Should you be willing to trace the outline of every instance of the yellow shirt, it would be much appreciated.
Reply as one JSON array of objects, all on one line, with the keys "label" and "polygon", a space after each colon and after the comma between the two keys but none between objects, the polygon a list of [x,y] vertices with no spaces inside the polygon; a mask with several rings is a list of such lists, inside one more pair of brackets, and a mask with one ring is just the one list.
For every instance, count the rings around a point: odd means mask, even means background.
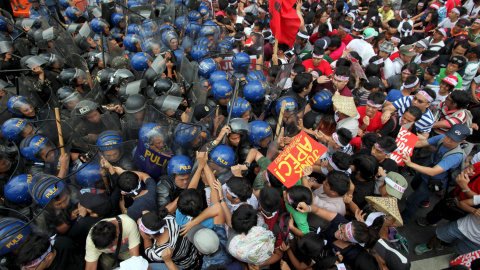
[{"label": "yellow shirt", "polygon": [[392,9],[385,13],[383,10],[383,6],[382,8],[379,8],[378,11],[382,17],[382,21],[388,21],[394,18],[394,13]]}]

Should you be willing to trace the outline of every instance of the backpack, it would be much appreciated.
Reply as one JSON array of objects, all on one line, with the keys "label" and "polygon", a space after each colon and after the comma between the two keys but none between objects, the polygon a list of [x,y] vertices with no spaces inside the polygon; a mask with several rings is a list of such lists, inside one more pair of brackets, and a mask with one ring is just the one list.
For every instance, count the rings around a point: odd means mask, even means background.
[{"label": "backpack", "polygon": [[267,261],[274,253],[275,239],[274,233],[263,227],[258,226],[254,226],[249,230],[248,234],[242,234],[234,236],[230,241],[228,248],[229,253],[235,258],[240,261],[243,262],[256,265],[260,265]]},{"label": "backpack", "polygon": [[284,212],[278,219],[275,223],[273,227],[273,233],[275,237],[277,237],[275,244],[276,247],[280,247],[283,242],[288,245],[289,243],[289,234],[290,230],[289,226],[290,218],[290,213],[288,212]]}]

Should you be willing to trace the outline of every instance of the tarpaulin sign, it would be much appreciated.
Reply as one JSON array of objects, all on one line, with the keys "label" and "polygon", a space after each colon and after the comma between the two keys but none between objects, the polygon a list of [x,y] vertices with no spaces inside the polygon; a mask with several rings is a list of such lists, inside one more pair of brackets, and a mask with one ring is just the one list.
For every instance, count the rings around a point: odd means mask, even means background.
[{"label": "tarpaulin sign", "polygon": [[457,265],[464,265],[470,268],[471,266],[471,262],[477,259],[480,259],[480,251],[475,251],[462,255],[461,255],[454,259],[455,260],[450,261],[450,265],[452,266]]},{"label": "tarpaulin sign", "polygon": [[349,55],[351,54],[348,54],[347,57],[352,63],[351,67],[350,68],[352,73],[354,73],[357,77],[365,79],[367,79],[366,75],[363,69],[357,59],[354,58]]},{"label": "tarpaulin sign", "polygon": [[269,165],[268,170],[272,173],[288,188],[294,185],[303,175],[303,169],[306,167],[311,166],[321,157],[323,153],[327,151],[327,148],[313,139],[304,132],[300,132],[273,162]]},{"label": "tarpaulin sign", "polygon": [[[234,72],[233,64],[232,61],[233,57],[226,57],[221,61],[219,62],[219,66],[220,70],[227,72],[230,71],[230,72]],[[251,63],[255,64],[257,61],[257,59],[256,55],[250,55],[250,57]]]},{"label": "tarpaulin sign", "polygon": [[403,157],[403,153],[406,152],[411,156],[412,156],[414,147],[417,141],[418,141],[418,137],[414,134],[403,127],[402,127],[399,132],[396,139],[397,149],[397,150],[393,152],[390,156],[390,159],[394,160],[400,166],[404,166]]}]

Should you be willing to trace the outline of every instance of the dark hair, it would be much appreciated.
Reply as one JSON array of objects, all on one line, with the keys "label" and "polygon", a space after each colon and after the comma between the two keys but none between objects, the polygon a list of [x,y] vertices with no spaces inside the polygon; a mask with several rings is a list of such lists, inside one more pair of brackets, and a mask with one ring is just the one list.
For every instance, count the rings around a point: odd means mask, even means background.
[{"label": "dark hair", "polygon": [[457,109],[466,109],[470,101],[470,94],[466,91],[454,91],[450,93],[450,96],[453,102],[457,104]]},{"label": "dark hair", "polygon": [[107,221],[101,221],[96,224],[92,228],[90,233],[92,241],[97,249],[104,249],[110,246],[117,236],[117,230],[116,226],[112,223]]},{"label": "dark hair", "polygon": [[228,15],[237,15],[236,9],[235,9],[231,7],[226,7],[224,10],[225,14]]},{"label": "dark hair", "polygon": [[[349,190],[351,185],[349,177],[346,173],[334,170],[328,173],[326,179],[328,181],[331,190],[337,192],[339,196],[342,196],[346,194]],[[336,162],[335,164],[338,166]]]},{"label": "dark hair", "polygon": [[377,142],[381,148],[387,151],[388,152],[393,152],[398,147],[394,138],[387,136],[385,136],[383,137],[378,138]]},{"label": "dark hair", "polygon": [[281,195],[278,191],[278,190],[272,187],[266,186],[260,190],[259,200],[259,204],[265,212],[272,213],[280,209],[281,201]]},{"label": "dark hair", "polygon": [[337,67],[335,71],[335,75],[346,76],[344,77],[349,77],[351,76],[350,69],[344,66],[339,66],[341,67]]},{"label": "dark hair", "polygon": [[155,231],[157,231],[164,227],[166,223],[164,219],[169,213],[167,209],[166,208],[162,208],[162,209],[157,210],[157,212],[148,212],[146,213],[141,217],[143,225],[150,230]]},{"label": "dark hair", "polygon": [[460,46],[468,51],[468,48],[469,50],[471,46],[470,45],[468,42],[469,41],[459,41],[458,43],[453,46],[453,50]]},{"label": "dark hair", "polygon": [[[383,40],[386,39],[385,32],[381,32],[383,33],[379,33],[374,39],[373,42],[373,46],[374,48],[378,48],[379,44],[378,43]],[[371,58],[370,61],[371,62],[372,62]],[[379,18],[379,16],[376,17]]]},{"label": "dark hair", "polygon": [[234,28],[237,33],[236,34],[244,34],[242,33],[238,33],[239,32],[243,32],[244,30],[244,26],[242,24],[238,23],[236,23],[235,25],[234,23]]},{"label": "dark hair", "polygon": [[428,13],[432,14],[430,25],[431,24],[435,26],[437,26],[439,22],[439,17],[438,12],[434,11],[436,12],[430,12]]},{"label": "dark hair", "polygon": [[410,74],[416,74],[417,70],[416,72],[416,64],[412,63],[408,63],[406,64],[401,68],[401,72],[404,72],[402,71],[406,70],[410,71]]},{"label": "dark hair", "polygon": [[178,209],[182,214],[187,215],[192,217],[196,217],[204,210],[205,206],[203,202],[204,202],[202,196],[198,190],[191,188],[183,191],[180,195],[177,204]]},{"label": "dark hair", "polygon": [[458,17],[460,18],[467,13],[467,12],[466,8],[462,6],[457,6],[459,7],[455,7],[460,11],[460,13]]},{"label": "dark hair", "polygon": [[358,53],[359,52],[353,51],[352,51],[349,53],[351,57],[355,59],[360,63],[362,63],[363,59]]},{"label": "dark hair", "polygon": [[432,76],[436,76],[438,75],[440,71],[440,67],[435,65],[431,65],[433,66],[428,66],[425,70],[425,72],[431,75]]},{"label": "dark hair", "polygon": [[255,26],[260,28],[260,30],[264,30],[264,25],[262,23],[258,22],[254,23],[254,27]]},{"label": "dark hair", "polygon": [[[373,64],[371,59],[369,64],[366,66],[365,70],[365,74],[367,78],[372,76],[376,76],[380,74],[381,70],[381,65],[377,65]],[[364,84],[366,83],[366,80],[365,79]],[[377,60],[372,60],[375,61]]]},{"label": "dark hair", "polygon": [[385,100],[385,94],[383,92],[377,91],[373,91],[375,92],[371,92],[368,97],[367,100],[373,101],[376,104],[384,104]]},{"label": "dark hair", "polygon": [[252,193],[252,187],[250,183],[245,179],[240,177],[231,177],[226,183],[226,184],[231,191],[241,200],[239,201],[245,202],[251,197]]},{"label": "dark hair", "polygon": [[118,180],[118,187],[122,190],[128,192],[135,190],[138,186],[139,179],[137,175],[137,174],[131,171],[125,171],[119,175]]},{"label": "dark hair", "polygon": [[417,121],[422,118],[422,113],[420,109],[416,106],[410,106],[409,108],[408,106],[405,112],[409,112],[411,114],[415,117],[415,121]]},{"label": "dark hair", "polygon": [[318,234],[315,232],[309,232],[299,239],[298,244],[299,251],[310,258],[319,258],[322,256],[320,256],[325,246],[325,241],[324,243],[325,238],[322,234]]},{"label": "dark hair", "polygon": [[[409,85],[415,83],[417,79],[417,76],[415,75],[409,75],[405,80],[405,85]],[[416,86],[415,84],[414,88]],[[420,84],[420,81],[419,82]]]},{"label": "dark hair", "polygon": [[379,230],[375,228],[376,227],[372,225],[373,226],[368,227],[365,223],[354,220],[352,221],[353,233],[354,239],[361,243],[365,243],[365,248],[370,248],[374,246],[376,242],[379,238]]},{"label": "dark hair", "polygon": [[336,130],[337,135],[339,140],[342,145],[346,145],[349,144],[352,139],[352,135],[351,131],[345,128],[340,128]]},{"label": "dark hair", "polygon": [[309,188],[302,186],[295,186],[288,188],[286,191],[293,202],[289,204],[296,210],[297,206],[300,202],[304,202],[309,205],[312,203],[313,197],[311,190]]},{"label": "dark hair", "polygon": [[[372,56],[369,60],[369,65],[373,64],[374,65],[379,67],[382,68],[384,67],[384,62],[382,62],[379,64],[374,64],[375,61],[382,59],[382,57],[378,55],[376,55]],[[377,73],[378,74],[373,74],[369,76],[375,76],[379,74]],[[368,75],[367,77],[369,77]]]},{"label": "dark hair", "polygon": [[342,66],[350,68],[351,64],[351,61],[345,58],[339,58],[337,61],[336,65],[337,69],[338,67]]},{"label": "dark hair", "polygon": [[329,46],[327,46],[333,48],[337,49],[342,45],[342,41],[340,37],[338,35],[334,34],[335,35],[331,35],[330,38],[331,41]]},{"label": "dark hair", "polygon": [[353,164],[355,167],[355,172],[358,172],[363,179],[368,182],[369,181],[373,181],[378,172],[379,164],[376,158],[371,155],[361,155],[353,159]]},{"label": "dark hair", "polygon": [[[30,263],[39,258],[47,251],[50,246],[50,240],[47,235],[39,234],[31,234],[26,240],[22,246],[18,250],[18,252],[15,257],[15,263],[20,267],[24,266]],[[53,253],[53,248],[52,251]]]},{"label": "dark hair", "polygon": [[312,75],[308,73],[299,73],[301,74],[297,74],[294,79],[292,85],[292,90],[296,93],[300,93],[305,90],[304,89],[309,87],[309,86],[312,81]]},{"label": "dark hair", "polygon": [[215,265],[211,265],[204,270],[228,270],[228,268],[226,266],[218,264],[213,264]]},{"label": "dark hair", "polygon": [[374,132],[370,132],[370,133],[363,134],[365,135],[361,138],[361,142],[363,146],[367,149],[371,151],[371,149],[379,137],[378,133]]},{"label": "dark hair", "polygon": [[232,227],[237,233],[241,233],[248,234],[249,230],[254,226],[257,224],[257,214],[256,210],[250,205],[248,204],[244,204],[240,206],[232,213],[231,223],[232,221]]},{"label": "dark hair", "polygon": [[300,74],[298,73],[302,73],[306,71],[305,66],[304,66],[301,64],[295,64],[292,69],[294,71],[296,72],[294,73]]},{"label": "dark hair", "polygon": [[349,166],[350,168],[351,161],[351,157],[349,154],[339,151],[337,151],[332,154],[332,160],[337,167],[341,170],[348,170]]},{"label": "dark hair", "polygon": [[437,56],[439,55],[438,51],[428,50],[424,50],[426,51],[423,51],[421,56],[421,60],[424,61],[431,59],[432,59]]},{"label": "dark hair", "polygon": [[329,28],[327,24],[325,23],[318,25],[317,32],[322,35],[321,36],[320,38],[327,36],[328,32],[329,32]]},{"label": "dark hair", "polygon": [[284,52],[284,53],[290,49],[290,47],[286,44],[281,43],[279,44],[278,45],[278,50],[280,50]]},{"label": "dark hair", "polygon": [[344,27],[344,28],[351,29],[352,25],[350,21],[344,20],[340,22],[340,25]]}]

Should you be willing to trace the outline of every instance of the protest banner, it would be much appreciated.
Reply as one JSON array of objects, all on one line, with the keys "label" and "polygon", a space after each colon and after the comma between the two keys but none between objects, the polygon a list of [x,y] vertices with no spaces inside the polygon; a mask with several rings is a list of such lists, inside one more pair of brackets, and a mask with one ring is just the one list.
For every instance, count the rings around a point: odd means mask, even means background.
[{"label": "protest banner", "polygon": [[461,255],[455,258],[454,260],[450,261],[450,265],[452,266],[457,265],[463,265],[468,267],[469,269],[471,266],[472,261],[479,259],[480,259],[480,251],[477,250],[466,254]]},{"label": "protest banner", "polygon": [[303,175],[303,170],[305,167],[312,166],[327,150],[327,148],[316,141],[304,132],[302,130],[271,164],[269,165],[268,170],[272,173],[288,188],[294,185]]},{"label": "protest banner", "polygon": [[350,56],[350,54],[348,54],[347,57],[352,63],[351,67],[350,68],[351,72],[353,73],[359,78],[367,79],[366,75],[358,60]]},{"label": "protest banner", "polygon": [[403,157],[403,155],[405,152],[409,154],[409,156],[412,156],[414,147],[417,141],[418,141],[418,137],[414,134],[403,127],[402,127],[399,132],[396,139],[397,149],[390,155],[390,159],[394,160],[400,166],[404,166]]},{"label": "protest banner", "polygon": [[[234,72],[234,70],[232,62],[233,57],[229,56],[231,57],[225,57],[221,62],[220,60],[218,69],[224,71],[229,72]],[[256,55],[250,55],[250,57],[251,63],[255,64],[257,62],[257,58]]]}]

